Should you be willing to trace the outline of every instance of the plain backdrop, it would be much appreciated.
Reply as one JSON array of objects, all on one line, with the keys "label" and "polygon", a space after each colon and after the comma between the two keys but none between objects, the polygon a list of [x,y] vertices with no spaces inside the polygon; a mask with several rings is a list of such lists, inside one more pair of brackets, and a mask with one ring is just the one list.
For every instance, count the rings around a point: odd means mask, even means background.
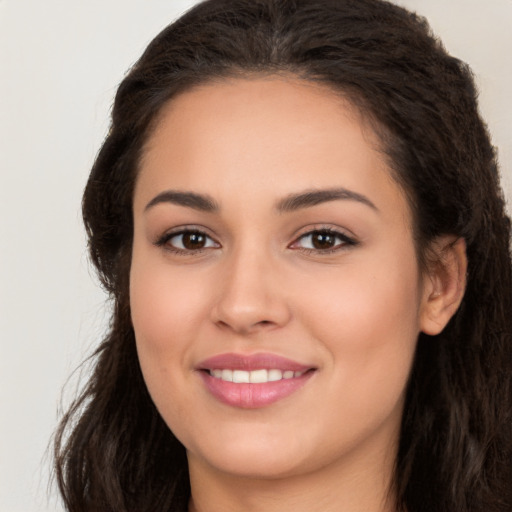
[{"label": "plain backdrop", "polygon": [[[0,0],[0,389],[0,512],[60,511],[56,491],[48,490],[51,456],[47,449],[63,404],[69,403],[80,380],[74,369],[97,346],[108,322],[108,306],[88,264],[80,215],[81,194],[93,159],[107,130],[110,107],[117,84],[154,35],[195,2],[187,0]],[[401,4],[426,16],[450,52],[472,65],[481,94],[481,108],[499,151],[504,186],[508,198],[512,198],[512,63],[512,0],[395,0]]]}]

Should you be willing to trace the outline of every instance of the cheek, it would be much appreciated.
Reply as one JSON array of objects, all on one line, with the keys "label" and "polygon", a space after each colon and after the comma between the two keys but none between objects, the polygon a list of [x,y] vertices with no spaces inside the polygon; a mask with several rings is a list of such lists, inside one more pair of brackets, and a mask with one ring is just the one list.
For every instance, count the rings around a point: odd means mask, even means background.
[{"label": "cheek", "polygon": [[132,320],[140,364],[149,391],[158,407],[160,390],[164,394],[166,389],[171,392],[180,384],[176,381],[177,368],[191,368],[193,344],[189,341],[195,338],[201,325],[201,311],[205,311],[203,290],[187,280],[184,272],[174,271],[161,259],[134,245],[130,279],[130,301]]},{"label": "cheek", "polygon": [[140,262],[134,257],[130,278],[130,301],[133,325],[138,340],[149,349],[160,351],[168,350],[176,347],[189,336],[184,336],[185,332],[192,332],[199,325],[199,312],[204,310],[204,290],[197,286],[197,282],[192,283],[186,278],[184,273],[172,272],[161,265],[152,265],[150,260]]},{"label": "cheek", "polygon": [[325,272],[317,278],[317,283],[306,283],[303,289],[316,292],[312,294],[312,304],[315,310],[310,319],[320,318],[318,325],[323,325],[331,337],[338,331],[338,337],[351,348],[360,349],[363,342],[366,346],[377,346],[395,341],[415,339],[419,331],[419,316],[421,292],[419,273],[413,248],[406,246],[401,250],[369,251],[367,256],[355,258],[345,266]]},{"label": "cheek", "polygon": [[[304,317],[310,331],[325,347],[336,376],[336,385],[341,389],[350,390],[359,397],[362,408],[375,406],[375,401],[388,404],[400,397],[406,384],[413,358],[419,331],[419,313],[420,291],[417,267],[407,257],[401,260],[395,256],[395,262],[384,261],[359,268],[354,266],[332,274],[320,291],[311,295],[310,307]],[[305,288],[312,289],[313,283],[305,283]],[[342,396],[350,398],[350,393]]]},{"label": "cheek", "polygon": [[142,372],[148,390],[158,410],[169,425],[173,424],[176,418],[181,418],[187,423],[190,412],[183,397],[187,396],[186,382],[183,378],[183,369],[187,377],[187,368],[191,369],[192,352],[193,346],[189,341],[195,337],[200,324],[198,312],[202,307],[202,298],[198,290],[186,283],[179,273],[173,273],[152,261],[150,257],[139,257],[134,250],[130,280],[130,300],[132,320],[136,341],[137,351]]}]

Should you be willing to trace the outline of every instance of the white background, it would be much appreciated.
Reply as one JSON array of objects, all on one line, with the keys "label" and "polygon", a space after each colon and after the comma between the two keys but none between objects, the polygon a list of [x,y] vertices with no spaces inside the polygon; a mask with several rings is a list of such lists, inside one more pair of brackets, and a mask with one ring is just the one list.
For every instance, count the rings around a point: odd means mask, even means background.
[{"label": "white background", "polygon": [[[192,4],[191,0],[0,0],[0,512],[61,511],[55,491],[47,492],[51,457],[46,452],[62,400],[67,403],[76,388],[76,377],[71,379],[63,398],[62,389],[70,375],[101,338],[108,316],[103,297],[88,266],[80,214],[81,193],[90,167],[108,127],[109,110],[117,84],[155,34]],[[481,109],[498,148],[507,197],[512,198],[512,64],[512,0],[396,0],[403,5],[426,15],[450,52],[472,64],[481,92]]]}]

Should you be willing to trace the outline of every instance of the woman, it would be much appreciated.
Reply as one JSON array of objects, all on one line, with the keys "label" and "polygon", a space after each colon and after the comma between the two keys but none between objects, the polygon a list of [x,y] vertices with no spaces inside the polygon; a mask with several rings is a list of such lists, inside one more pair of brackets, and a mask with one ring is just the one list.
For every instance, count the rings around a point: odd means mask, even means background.
[{"label": "woman", "polygon": [[63,420],[56,443],[57,475],[69,511],[241,510],[510,511],[512,507],[511,326],[512,317],[509,230],[492,145],[477,111],[475,88],[467,66],[447,54],[422,19],[382,0],[210,0],[197,6],[157,36],[118,88],[110,132],[94,164],[84,196],[83,209],[93,263],[115,303],[111,331],[98,351],[95,371],[87,388]]}]

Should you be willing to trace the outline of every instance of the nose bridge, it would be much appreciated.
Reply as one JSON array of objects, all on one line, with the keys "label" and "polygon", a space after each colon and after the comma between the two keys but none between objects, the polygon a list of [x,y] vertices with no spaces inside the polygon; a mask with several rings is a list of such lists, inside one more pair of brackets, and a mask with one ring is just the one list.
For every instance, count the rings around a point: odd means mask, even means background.
[{"label": "nose bridge", "polygon": [[251,332],[255,330],[283,325],[289,319],[289,313],[282,289],[279,289],[278,268],[270,250],[263,244],[258,244],[250,240],[238,243],[226,256],[223,271],[220,276],[219,294],[214,309],[214,321],[224,326],[228,326],[238,332]]}]

